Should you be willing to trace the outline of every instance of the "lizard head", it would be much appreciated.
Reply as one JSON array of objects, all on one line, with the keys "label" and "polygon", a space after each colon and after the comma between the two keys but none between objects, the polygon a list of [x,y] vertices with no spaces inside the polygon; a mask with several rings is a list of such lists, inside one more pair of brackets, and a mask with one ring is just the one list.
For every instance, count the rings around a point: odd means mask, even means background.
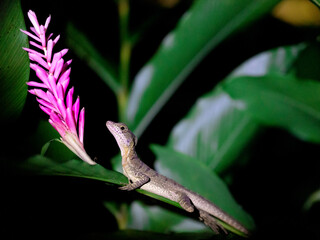
[{"label": "lizard head", "polygon": [[108,129],[112,134],[116,140],[119,147],[121,151],[121,154],[124,155],[129,149],[134,148],[137,144],[137,138],[129,129],[126,124],[122,123],[116,123],[111,121],[107,121],[106,125]]}]

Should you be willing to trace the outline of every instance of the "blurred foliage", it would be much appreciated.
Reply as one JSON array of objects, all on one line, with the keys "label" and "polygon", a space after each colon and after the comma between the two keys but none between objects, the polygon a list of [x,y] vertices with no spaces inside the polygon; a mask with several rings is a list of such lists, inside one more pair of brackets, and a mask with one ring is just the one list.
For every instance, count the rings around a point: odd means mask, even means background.
[{"label": "blurred foliage", "polygon": [[[0,20],[1,24],[0,33],[0,79],[1,83],[0,92],[0,102],[1,112],[0,116],[2,121],[10,122],[11,121],[18,118],[23,108],[26,99],[27,91],[26,81],[28,80],[29,73],[28,56],[20,48],[28,46],[27,37],[26,35],[21,34],[20,29],[25,29],[25,26],[22,12],[19,0],[9,1],[11,0],[5,0],[0,2]],[[6,11],[2,10],[6,8]]]},{"label": "blurred foliage", "polygon": [[[46,221],[38,219],[36,223],[50,228],[46,222],[57,214],[64,215],[60,221],[75,224],[67,230],[75,237],[86,231],[90,240],[101,237],[178,239],[182,236],[187,239],[209,239],[213,237],[206,227],[181,210],[178,204],[162,197],[137,189],[138,194],[116,191],[115,186],[126,184],[127,178],[119,172],[120,159],[115,141],[105,128],[105,121],[118,119],[127,123],[139,138],[138,153],[147,164],[155,166],[156,170],[208,198],[250,229],[255,230],[254,218],[258,228],[257,235],[265,237],[286,234],[316,236],[317,222],[312,217],[319,201],[318,176],[314,174],[319,166],[318,157],[311,157],[312,151],[319,155],[320,127],[320,49],[318,40],[320,15],[317,1],[285,1],[269,0],[140,1],[119,0],[93,4],[74,10],[74,2],[68,4],[64,2],[52,3],[52,9],[45,8],[37,1],[22,1],[22,9],[18,1],[1,1],[0,18],[3,24],[0,28],[0,92],[2,112],[0,116],[2,121],[18,128],[10,129],[0,161],[12,183],[5,190],[9,205],[7,226],[19,225],[14,214],[30,216],[23,204],[32,205]],[[68,45],[74,55],[72,83],[86,108],[86,124],[85,147],[99,164],[92,166],[82,162],[57,140],[58,135],[39,111],[35,99],[26,100],[27,90],[25,83],[29,76],[29,60],[20,47],[27,46],[26,36],[18,31],[25,28],[22,14],[30,9],[38,13],[40,24],[52,10],[51,30],[62,34],[57,49]],[[226,228],[235,233],[227,237],[236,239],[241,234],[225,224]],[[29,198],[24,203],[16,202],[22,196]],[[293,218],[305,210],[302,220]],[[282,225],[292,229],[303,229],[289,232]],[[53,208],[52,212],[42,211],[41,205],[45,210]],[[273,19],[271,15],[291,25]],[[69,176],[63,179],[51,176]],[[88,230],[79,229],[79,223]],[[109,170],[113,158],[113,170]],[[44,193],[49,196],[42,200]]]}]

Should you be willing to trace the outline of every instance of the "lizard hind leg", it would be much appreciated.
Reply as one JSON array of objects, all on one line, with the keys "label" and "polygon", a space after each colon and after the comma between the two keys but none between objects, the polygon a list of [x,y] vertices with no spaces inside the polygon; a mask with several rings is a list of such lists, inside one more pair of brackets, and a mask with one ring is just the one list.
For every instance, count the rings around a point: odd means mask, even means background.
[{"label": "lizard hind leg", "polygon": [[200,221],[201,221],[206,225],[212,229],[215,233],[219,234],[221,229],[225,234],[229,234],[228,233],[222,225],[217,222],[217,220],[208,213],[202,210],[199,210],[199,217]]}]

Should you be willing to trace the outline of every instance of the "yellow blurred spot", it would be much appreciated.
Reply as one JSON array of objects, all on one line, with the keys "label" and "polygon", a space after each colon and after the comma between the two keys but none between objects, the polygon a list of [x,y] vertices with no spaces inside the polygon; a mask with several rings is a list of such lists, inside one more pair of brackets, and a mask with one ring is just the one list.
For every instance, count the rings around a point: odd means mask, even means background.
[{"label": "yellow blurred spot", "polygon": [[147,1],[152,3],[161,7],[168,8],[172,8],[176,6],[180,1],[181,0],[147,0]]},{"label": "yellow blurred spot", "polygon": [[274,17],[279,19],[285,22],[295,26],[320,26],[320,9],[308,0],[283,0],[274,8],[272,14]]}]

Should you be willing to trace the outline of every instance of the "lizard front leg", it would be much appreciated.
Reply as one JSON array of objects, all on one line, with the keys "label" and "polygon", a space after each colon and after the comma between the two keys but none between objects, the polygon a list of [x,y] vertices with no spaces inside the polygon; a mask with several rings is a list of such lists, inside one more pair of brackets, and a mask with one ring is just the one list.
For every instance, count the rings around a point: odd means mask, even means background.
[{"label": "lizard front leg", "polygon": [[[131,191],[136,189],[142,186],[151,180],[150,179],[147,175],[146,175],[140,172],[136,172],[135,174],[135,178],[139,180],[132,182],[122,187],[119,187],[120,191],[121,190]],[[130,182],[130,179],[129,180]]]}]

